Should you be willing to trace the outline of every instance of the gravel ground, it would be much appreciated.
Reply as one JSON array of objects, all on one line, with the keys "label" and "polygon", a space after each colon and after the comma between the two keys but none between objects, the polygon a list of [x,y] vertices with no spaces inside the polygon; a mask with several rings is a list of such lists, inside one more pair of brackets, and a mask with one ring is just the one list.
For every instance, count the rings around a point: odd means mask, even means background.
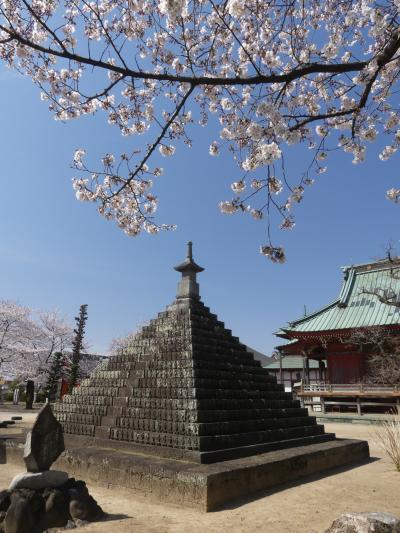
[{"label": "gravel ground", "polygon": [[[377,445],[374,438],[374,426],[357,424],[326,424],[326,431],[336,433],[338,437],[369,440],[372,459],[369,463],[346,470],[336,471],[327,476],[309,478],[302,483],[282,485],[278,490],[261,493],[252,498],[237,501],[216,512],[206,513],[173,505],[157,504],[139,494],[117,489],[110,489],[89,484],[90,491],[104,510],[111,515],[107,521],[88,525],[81,529],[85,533],[143,533],[147,532],[160,533],[241,533],[258,531],[268,533],[321,533],[343,512],[384,511],[400,516],[400,473],[396,472]],[[4,408],[0,407],[0,421],[19,413],[24,419],[11,430],[0,429],[0,437],[12,431],[14,435],[26,431],[38,411],[28,413],[21,409]],[[6,488],[11,478],[22,470],[14,465],[0,465],[0,488]]]}]

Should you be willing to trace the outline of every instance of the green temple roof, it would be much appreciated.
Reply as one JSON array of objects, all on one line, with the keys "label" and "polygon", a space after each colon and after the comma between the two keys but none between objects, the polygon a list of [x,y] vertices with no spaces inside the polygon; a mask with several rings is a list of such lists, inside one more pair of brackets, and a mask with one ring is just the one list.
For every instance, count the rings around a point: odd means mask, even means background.
[{"label": "green temple roof", "polygon": [[[297,332],[317,332],[339,330],[388,325],[400,325],[400,259],[394,260],[384,260],[372,263],[343,267],[344,275],[344,281],[338,298],[318,311],[291,322],[275,334],[278,336],[285,337]],[[384,302],[389,300],[398,302],[399,307]]]},{"label": "green temple roof", "polygon": [[[282,356],[282,369],[284,370],[286,369],[303,370],[303,356]],[[280,369],[280,364],[279,359],[273,362],[264,366],[267,370],[271,370]],[[309,369],[319,369],[319,362],[313,359],[309,359]]]}]

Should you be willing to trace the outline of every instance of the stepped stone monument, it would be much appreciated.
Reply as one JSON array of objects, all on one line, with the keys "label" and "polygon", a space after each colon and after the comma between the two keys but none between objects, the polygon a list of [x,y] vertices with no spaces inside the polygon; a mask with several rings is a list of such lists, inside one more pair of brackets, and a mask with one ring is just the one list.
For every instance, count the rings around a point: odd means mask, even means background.
[{"label": "stepped stone monument", "polygon": [[254,358],[231,332],[201,301],[196,275],[204,270],[193,261],[192,244],[188,243],[187,259],[175,268],[182,275],[175,300],[136,335],[128,348],[104,363],[59,403],[54,406],[55,415],[62,424],[67,447],[66,458],[69,468],[94,480],[118,484],[149,492],[164,500],[177,501],[209,510],[232,498],[315,472],[368,458],[368,444],[360,441],[339,441],[312,417]]}]

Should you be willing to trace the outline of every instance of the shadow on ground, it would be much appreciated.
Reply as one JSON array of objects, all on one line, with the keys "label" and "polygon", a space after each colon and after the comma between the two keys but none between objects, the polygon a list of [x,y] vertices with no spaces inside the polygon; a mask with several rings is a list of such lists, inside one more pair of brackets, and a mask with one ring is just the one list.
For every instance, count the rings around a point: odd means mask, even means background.
[{"label": "shadow on ground", "polygon": [[107,514],[104,518],[99,521],[102,522],[118,520],[122,520],[132,518],[131,516],[124,514]]},{"label": "shadow on ground", "polygon": [[236,509],[244,505],[263,498],[281,491],[301,485],[314,482],[327,477],[346,472],[347,471],[363,467],[364,466],[381,460],[381,458],[375,457],[369,457],[368,459],[357,463],[334,468],[298,479],[293,481],[280,484],[275,487],[253,493],[247,496],[244,496],[210,511],[212,512],[210,513]]}]

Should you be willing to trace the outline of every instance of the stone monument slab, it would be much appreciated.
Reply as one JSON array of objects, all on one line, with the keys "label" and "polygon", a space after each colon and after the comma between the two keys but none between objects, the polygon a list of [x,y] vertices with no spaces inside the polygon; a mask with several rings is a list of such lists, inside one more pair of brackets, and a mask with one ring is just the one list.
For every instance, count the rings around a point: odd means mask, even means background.
[{"label": "stone monument slab", "polygon": [[49,469],[53,463],[65,449],[64,443],[62,426],[53,415],[51,407],[48,402],[40,411],[30,433],[28,433],[24,451],[24,459],[26,466],[28,472],[41,472]]}]

